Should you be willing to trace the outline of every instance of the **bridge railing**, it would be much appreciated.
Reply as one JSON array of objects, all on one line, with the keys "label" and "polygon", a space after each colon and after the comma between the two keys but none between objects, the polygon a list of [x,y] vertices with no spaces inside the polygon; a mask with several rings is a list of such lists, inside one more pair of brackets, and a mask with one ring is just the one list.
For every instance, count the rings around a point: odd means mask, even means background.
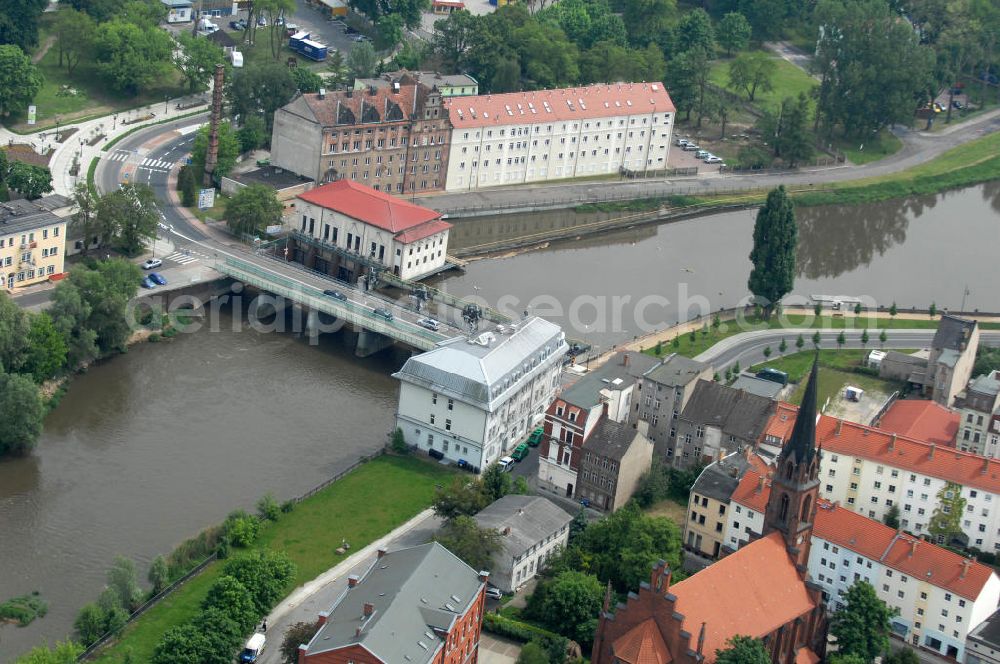
[{"label": "bridge railing", "polygon": [[344,302],[324,295],[321,289],[301,283],[285,276],[235,258],[227,258],[217,264],[216,269],[229,276],[245,283],[335,316],[345,321],[403,342],[423,350],[433,348],[439,341],[447,340],[447,336],[427,330],[407,321],[396,319],[389,321],[375,314],[371,308],[349,300]]}]

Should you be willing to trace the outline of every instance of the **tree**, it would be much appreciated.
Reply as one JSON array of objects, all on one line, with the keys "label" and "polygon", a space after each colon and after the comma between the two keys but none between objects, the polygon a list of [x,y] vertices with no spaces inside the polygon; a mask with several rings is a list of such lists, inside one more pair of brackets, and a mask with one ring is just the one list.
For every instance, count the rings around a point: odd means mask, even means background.
[{"label": "tree", "polygon": [[883,518],[883,522],[888,526],[892,528],[899,528],[900,520],[900,510],[897,504],[893,504],[887,511]]},{"label": "tree", "polygon": [[187,82],[189,92],[193,93],[205,89],[214,76],[215,65],[225,62],[225,55],[222,49],[209,39],[193,36],[183,32],[177,38],[181,47],[174,57],[174,64]]},{"label": "tree", "polygon": [[23,375],[0,373],[0,457],[7,455],[25,455],[32,450],[42,429],[43,407],[37,387],[29,377]]},{"label": "tree", "polygon": [[432,47],[435,53],[441,58],[443,67],[447,72],[458,72],[466,63],[466,54],[472,46],[475,37],[477,20],[469,11],[463,9],[451,13],[447,18],[435,21]]},{"label": "tree", "polygon": [[[221,121],[218,128],[218,149],[217,162],[213,174],[216,179],[228,174],[235,167],[241,151],[240,144],[236,131],[229,121]],[[206,125],[197,131],[192,148],[192,162],[199,171],[204,171],[209,139],[210,127]]]},{"label": "tree", "polygon": [[561,571],[552,579],[544,583],[544,591],[532,595],[531,602],[536,605],[528,609],[530,614],[541,619],[546,626],[581,643],[592,643],[598,615],[602,605],[604,589],[596,576],[577,571]]},{"label": "tree", "polygon": [[845,605],[832,615],[830,632],[837,638],[838,653],[844,655],[856,655],[866,662],[870,662],[889,649],[890,618],[893,614],[891,609],[878,598],[873,587],[867,582],[857,581],[848,590],[845,596]]},{"label": "tree", "polygon": [[71,641],[57,642],[54,647],[38,646],[16,660],[14,664],[75,664],[79,655],[83,652],[84,648],[78,644]]},{"label": "tree", "polygon": [[433,507],[436,515],[444,519],[451,519],[459,515],[471,515],[475,514],[488,504],[485,499],[479,483],[462,477],[455,477],[448,486],[436,489]]},{"label": "tree", "polygon": [[269,135],[273,124],[273,116],[275,111],[285,105],[294,95],[297,89],[289,68],[282,65],[272,63],[256,67],[244,67],[234,72],[231,81],[226,90],[227,99],[233,114],[245,118],[252,115],[258,115],[264,119],[266,129],[265,133]]},{"label": "tree", "polygon": [[727,649],[716,649],[716,664],[770,664],[771,658],[763,644],[760,640],[747,636],[736,635],[727,640]]},{"label": "tree", "polygon": [[84,257],[89,250],[93,239],[100,235],[100,225],[97,218],[97,212],[98,198],[84,181],[76,184],[73,195],[73,200],[76,210],[70,220],[70,227],[83,238],[80,254]]},{"label": "tree", "polygon": [[255,236],[263,236],[268,225],[280,224],[283,210],[283,206],[277,198],[275,190],[268,186],[260,184],[251,184],[239,190],[229,201],[226,206],[226,218],[228,226],[235,232]]},{"label": "tree", "polygon": [[255,8],[259,16],[263,16],[267,19],[269,43],[272,57],[275,61],[279,58],[282,45],[284,41],[285,29],[283,23],[279,23],[279,19],[294,14],[296,7],[295,0],[254,0]]},{"label": "tree", "polygon": [[305,93],[316,93],[325,85],[324,79],[311,69],[304,67],[297,67],[292,69],[292,76],[296,86],[299,91]]},{"label": "tree", "polygon": [[551,660],[545,650],[536,641],[531,641],[524,645],[519,654],[515,664],[550,664]]},{"label": "tree", "polygon": [[789,97],[783,100],[777,113],[765,112],[759,124],[760,132],[771,144],[775,157],[781,157],[791,166],[809,160],[814,155],[813,140],[808,128],[809,108],[809,100],[803,92],[797,99]]},{"label": "tree", "polygon": [[251,115],[243,119],[243,125],[237,132],[237,137],[240,147],[241,153],[247,153],[265,146],[269,139],[263,118],[257,115]]},{"label": "tree", "polygon": [[816,330],[812,336],[812,342],[815,348],[819,348],[821,341],[821,335],[819,330]]},{"label": "tree", "polygon": [[786,341],[783,337],[779,345],[779,353],[783,355],[786,351],[788,346]]},{"label": "tree", "polygon": [[480,479],[484,501],[488,505],[511,492],[511,478],[509,474],[500,468],[499,464],[495,462],[484,470]]},{"label": "tree", "polygon": [[651,43],[659,43],[665,35],[671,32],[671,26],[675,21],[677,13],[677,5],[676,0],[621,0],[619,4],[623,6],[622,16],[630,42],[636,47],[644,47]]},{"label": "tree", "polygon": [[343,54],[339,50],[332,53],[328,54],[327,63],[328,80],[333,87],[338,87],[346,84],[349,79],[349,74]]},{"label": "tree", "polygon": [[127,621],[129,615],[127,610],[122,606],[120,598],[117,592],[112,587],[105,587],[99,596],[97,601],[97,605],[100,609],[104,617],[104,632],[116,633],[123,628]]},{"label": "tree", "polygon": [[402,41],[404,22],[402,17],[398,14],[389,14],[379,17],[376,23],[376,27],[381,45],[389,49],[393,49]]},{"label": "tree", "polygon": [[795,343],[797,350],[801,351],[803,347],[805,342],[802,334],[800,333],[797,338]]},{"label": "tree", "polygon": [[68,349],[65,340],[56,328],[50,315],[45,312],[29,315],[30,326],[28,334],[28,340],[27,349],[23,359],[23,371],[32,375],[35,381],[39,383],[53,377],[65,366]]},{"label": "tree", "polygon": [[889,314],[892,322],[895,317],[898,313],[898,309],[895,301],[893,301],[888,311]]},{"label": "tree", "polygon": [[773,78],[777,70],[777,62],[765,53],[757,51],[738,55],[729,65],[729,86],[746,94],[748,101],[754,102],[757,92],[767,92],[773,90]]},{"label": "tree", "polygon": [[347,57],[346,63],[349,71],[354,78],[368,78],[374,75],[377,60],[377,56],[371,43],[365,41],[354,46],[351,50]]},{"label": "tree", "polygon": [[229,542],[234,546],[244,548],[249,546],[255,541],[260,529],[260,521],[243,510],[235,510],[229,514],[223,524],[224,531]]},{"label": "tree", "polygon": [[58,50],[59,66],[66,66],[67,74],[72,75],[77,66],[82,59],[90,56],[93,46],[93,36],[97,28],[96,23],[91,16],[71,8],[63,8],[58,11],[52,28],[55,39],[55,46]]},{"label": "tree", "polygon": [[15,161],[11,163],[6,174],[5,182],[8,187],[16,190],[25,197],[33,200],[39,198],[46,193],[52,191],[51,173],[47,167],[33,165]]},{"label": "tree", "polygon": [[496,529],[480,528],[474,518],[465,515],[461,515],[449,520],[433,538],[475,570],[492,569],[492,556],[499,551],[501,544],[501,536]]},{"label": "tree", "polygon": [[842,349],[846,342],[846,339],[844,331],[840,331],[836,339],[837,344],[838,346],[838,350]]},{"label": "tree", "polygon": [[952,546],[953,540],[958,540],[962,534],[962,516],[965,512],[966,500],[961,493],[962,489],[961,485],[949,481],[937,492],[937,504],[928,523],[928,531],[936,540],[939,545]]},{"label": "tree", "polygon": [[262,521],[277,521],[280,515],[280,506],[272,493],[267,492],[258,500],[256,505],[258,518]]},{"label": "tree", "polygon": [[197,201],[197,192],[198,184],[194,173],[194,169],[189,165],[183,165],[178,173],[177,187],[181,195],[182,205],[186,207],[194,207]]},{"label": "tree", "polygon": [[860,315],[862,312],[862,307],[860,302],[857,302],[855,305],[853,310],[855,315]]},{"label": "tree", "polygon": [[26,51],[38,42],[38,20],[47,5],[46,0],[6,0],[0,3],[0,44],[8,44],[15,45],[19,50]]},{"label": "tree", "polygon": [[284,594],[296,571],[296,567],[284,552],[256,551],[230,560],[224,566],[223,573],[232,576],[239,581],[250,591],[259,615],[265,615]]},{"label": "tree", "polygon": [[142,184],[125,184],[118,189],[102,196],[97,205],[97,222],[102,231],[103,241],[116,247],[127,255],[135,255],[143,249],[148,241],[152,241],[156,237],[160,216],[156,204],[155,196],[151,188]]},{"label": "tree", "polygon": [[883,347],[887,340],[887,334],[885,329],[881,329],[879,335],[879,340],[882,347]]},{"label": "tree", "polygon": [[158,594],[169,585],[170,581],[169,569],[165,559],[162,555],[158,555],[152,560],[147,576],[147,578],[152,587],[152,595]]},{"label": "tree", "polygon": [[870,338],[869,333],[867,328],[862,330],[861,338],[860,338],[863,348],[866,347],[869,342]]},{"label": "tree", "polygon": [[284,664],[298,664],[298,651],[299,645],[308,643],[318,631],[319,625],[315,623],[299,622],[289,626],[285,633],[281,648],[281,653],[284,658]]},{"label": "tree", "polygon": [[167,629],[156,646],[150,660],[150,664],[202,664],[211,657],[211,645],[207,636],[191,622]]},{"label": "tree", "polygon": [[218,609],[226,615],[236,623],[241,633],[245,633],[255,626],[261,613],[258,608],[250,591],[247,586],[231,576],[225,575],[220,577],[213,583],[201,605],[202,610]]},{"label": "tree", "polygon": [[5,293],[0,292],[0,371],[19,371],[24,363],[24,355],[29,349],[29,341],[30,321],[27,315],[21,307]]},{"label": "tree", "polygon": [[932,302],[929,307],[928,309],[928,313],[930,318],[934,318],[937,314],[937,310],[936,303]]},{"label": "tree", "polygon": [[74,621],[73,627],[81,641],[87,646],[97,641],[105,632],[105,615],[103,610],[95,603],[90,603],[83,606]]},{"label": "tree", "polygon": [[191,622],[206,639],[206,650],[202,664],[231,664],[233,660],[233,654],[241,645],[245,632],[231,616],[227,609],[213,608],[202,609]]},{"label": "tree", "polygon": [[512,485],[510,493],[517,495],[530,495],[532,492],[525,477],[521,476],[517,476]]},{"label": "tree", "polygon": [[754,244],[750,256],[753,266],[748,282],[748,288],[753,293],[755,303],[763,308],[765,317],[769,318],[775,305],[791,290],[794,284],[797,242],[797,227],[793,205],[788,198],[783,185],[769,193],[765,204],[757,214],[754,231]]},{"label": "tree", "polygon": [[142,603],[142,592],[138,584],[136,570],[133,561],[122,556],[117,556],[112,567],[107,574],[108,587],[114,591],[122,607],[131,613]]},{"label": "tree", "polygon": [[749,43],[752,31],[752,27],[744,15],[738,12],[728,12],[722,18],[716,31],[716,38],[720,46],[726,50],[728,56],[732,56],[733,52],[745,49]]},{"label": "tree", "polygon": [[699,48],[710,54],[715,50],[715,35],[711,19],[706,11],[701,8],[695,8],[685,13],[679,22],[676,30],[675,47],[679,52],[687,52],[695,48]]},{"label": "tree", "polygon": [[166,76],[172,62],[173,44],[169,34],[155,25],[145,26],[130,22],[122,18],[115,18],[98,25],[94,39],[94,50],[97,69],[112,89],[134,95]]}]

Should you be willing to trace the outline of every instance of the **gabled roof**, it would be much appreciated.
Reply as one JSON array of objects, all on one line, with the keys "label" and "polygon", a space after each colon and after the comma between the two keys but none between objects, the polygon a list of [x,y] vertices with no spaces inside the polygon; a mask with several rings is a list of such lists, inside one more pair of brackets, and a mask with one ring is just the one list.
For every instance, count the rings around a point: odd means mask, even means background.
[{"label": "gabled roof", "polygon": [[[603,416],[586,440],[585,447],[588,452],[597,456],[618,461],[631,449],[633,444],[641,434],[626,423],[620,423]],[[648,439],[645,444],[649,444]]]},{"label": "gabled roof", "polygon": [[673,659],[654,619],[649,618],[618,638],[612,645],[612,653],[615,657],[616,661],[625,664],[669,664]]},{"label": "gabled roof", "polygon": [[952,482],[965,486],[1000,494],[1000,460],[985,457],[886,432],[859,424],[825,416],[821,416],[817,425],[817,443],[827,452],[846,454],[883,463],[890,466]]},{"label": "gabled roof", "polygon": [[674,353],[660,364],[652,368],[644,374],[644,378],[664,386],[675,387],[685,386],[696,380],[699,375],[708,368],[708,364]]},{"label": "gabled roof", "polygon": [[686,579],[670,587],[669,592],[677,598],[673,609],[684,617],[684,628],[692,635],[692,648],[701,627],[705,623],[704,660],[707,664],[715,661],[715,650],[726,647],[726,640],[735,635],[745,635],[755,638],[761,638],[794,619],[814,609],[816,605],[789,556],[780,533],[775,532],[745,546]]},{"label": "gabled roof", "polygon": [[889,433],[894,433],[943,446],[953,446],[959,426],[959,414],[933,401],[927,400],[897,400],[889,408],[879,423],[878,428]]},{"label": "gabled roof", "polygon": [[585,374],[560,394],[559,398],[569,404],[588,410],[601,403],[601,390],[607,389],[616,390],[626,389],[635,383],[639,376],[659,364],[659,360],[648,355],[633,351],[623,351],[617,353],[601,366]]},{"label": "gabled roof", "polygon": [[691,493],[705,496],[725,503],[732,499],[737,488],[741,483],[741,479],[752,469],[756,467],[764,473],[764,463],[755,453],[733,452],[727,456],[706,466],[700,474],[692,486]]},{"label": "gabled roof", "polygon": [[977,328],[977,321],[944,314],[941,318],[936,332],[932,342],[932,347],[936,349],[949,349],[957,351],[963,351],[972,333]]},{"label": "gabled roof", "polygon": [[767,467],[762,463],[748,470],[741,478],[738,486],[732,494],[730,502],[739,504],[757,512],[764,513],[769,499],[771,484]]},{"label": "gabled roof", "polygon": [[573,517],[551,501],[544,497],[515,495],[511,494],[498,499],[475,515],[475,519],[481,528],[490,528],[498,530],[501,534],[501,545],[505,553],[512,558],[519,556],[554,533],[558,532],[572,521]]},{"label": "gabled roof", "polygon": [[988,566],[931,543],[897,530],[821,498],[817,503],[817,511],[813,532],[815,536],[848,549],[865,557],[874,560],[911,577],[944,589],[971,600],[976,600],[993,573]]},{"label": "gabled roof", "polygon": [[675,108],[663,84],[658,82],[642,83],[597,84],[580,87],[448,98],[444,102],[444,106],[455,129],[460,129],[512,124],[534,124],[573,120],[597,119],[607,117],[656,113],[673,113]]},{"label": "gabled roof", "polygon": [[[377,656],[382,662],[431,662],[443,642],[443,632],[475,602],[483,586],[479,574],[437,542],[389,552],[376,561],[355,587],[347,589],[330,611],[326,623],[308,644],[307,656],[347,647],[359,645]],[[371,617],[364,617],[364,603],[373,604]]]},{"label": "gabled roof", "polygon": [[[283,108],[287,110],[300,109],[305,106],[314,120],[324,126],[336,129],[340,126],[351,126],[363,124],[373,125],[398,122],[406,122],[414,113],[422,110],[427,91],[426,86],[403,85],[397,93],[392,87],[376,88],[374,94],[361,90],[327,91],[322,97],[317,93],[303,93]],[[301,110],[295,112],[305,116]]]},{"label": "gabled roof", "polygon": [[769,420],[764,432],[765,437],[769,436],[779,439],[783,443],[788,440],[794,427],[795,422],[798,411],[798,407],[784,402],[777,402],[774,412]]},{"label": "gabled roof", "polygon": [[302,200],[340,213],[396,235],[432,222],[437,222],[435,228],[443,230],[451,225],[441,220],[441,214],[434,210],[413,204],[384,192],[376,190],[348,179],[343,179],[317,187],[297,196]]},{"label": "gabled roof", "polygon": [[691,396],[680,417],[684,420],[720,428],[725,434],[748,440],[757,441],[768,423],[775,403],[770,399],[731,388],[713,381],[699,380],[696,384]]}]

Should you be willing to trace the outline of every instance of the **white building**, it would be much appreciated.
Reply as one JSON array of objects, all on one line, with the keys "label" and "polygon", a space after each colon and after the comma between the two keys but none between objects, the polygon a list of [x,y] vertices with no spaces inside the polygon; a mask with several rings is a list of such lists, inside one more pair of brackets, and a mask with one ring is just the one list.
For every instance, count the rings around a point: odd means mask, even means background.
[{"label": "white building", "polygon": [[863,425],[821,416],[817,426],[817,443],[824,451],[820,491],[822,496],[870,518],[881,521],[890,507],[899,506],[902,528],[918,535],[926,535],[931,517],[941,502],[962,498],[965,502],[961,526],[967,546],[991,552],[1000,551],[1000,461],[886,432]]},{"label": "white building", "polygon": [[[319,244],[320,251],[327,248],[340,250],[339,254],[352,254],[379,262],[404,279],[415,280],[441,270],[446,264],[450,224],[442,220],[440,213],[414,204],[350,180],[339,180],[301,193],[295,200],[295,214],[292,227]],[[351,264],[344,267],[355,275],[360,271],[356,265]]]},{"label": "white building", "polygon": [[503,185],[619,173],[621,169],[640,171],[666,169],[675,109],[663,83],[622,83],[593,85],[583,87],[452,98],[443,102],[452,126],[445,191],[463,191]]},{"label": "white building", "polygon": [[505,454],[540,422],[556,391],[562,359],[568,348],[561,327],[537,317],[532,317],[515,324],[501,326],[468,339],[460,337],[444,342],[434,349],[410,358],[394,376],[401,381],[397,422],[407,442],[427,451],[435,450],[451,462],[463,461],[477,468],[484,468]]},{"label": "white building", "polygon": [[193,4],[192,0],[161,0],[167,11],[166,19],[167,23],[171,23],[190,22],[193,18],[192,14],[193,8]]},{"label": "white building", "polygon": [[572,516],[546,498],[536,496],[506,495],[477,513],[474,518],[481,528],[497,530],[501,535],[500,548],[493,556],[493,565],[490,570],[490,583],[505,593],[511,593],[537,575],[547,559],[567,544]]},{"label": "white building", "polygon": [[[811,580],[820,586],[831,610],[843,607],[845,594],[855,582],[861,580],[872,585],[880,599],[899,612],[892,619],[893,633],[914,645],[920,645],[962,662],[966,636],[993,612],[1000,601],[1000,578],[987,566],[826,500],[817,503],[808,567]],[[764,512],[770,492],[770,482],[755,468],[745,473],[730,499],[726,526],[727,550],[732,551],[760,536],[763,528]],[[825,451],[822,463],[821,480],[831,454]]]},{"label": "white building", "polygon": [[996,458],[1000,452],[1000,437],[995,430],[991,430],[994,413],[1000,414],[1000,371],[994,371],[989,374],[979,376],[969,382],[965,390],[959,394],[956,400],[956,407],[960,410],[959,429],[956,435],[955,445],[963,450]]}]

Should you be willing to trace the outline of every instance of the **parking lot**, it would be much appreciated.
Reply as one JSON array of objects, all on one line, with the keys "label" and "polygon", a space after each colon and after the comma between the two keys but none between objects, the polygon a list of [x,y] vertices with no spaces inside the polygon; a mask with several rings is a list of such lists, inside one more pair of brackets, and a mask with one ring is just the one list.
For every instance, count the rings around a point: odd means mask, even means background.
[{"label": "parking lot", "polygon": [[[328,46],[331,53],[335,50],[343,53],[345,57],[352,47],[357,43],[353,41],[354,35],[344,34],[343,25],[340,21],[333,21],[328,18],[325,13],[311,6],[302,0],[296,0],[296,10],[291,16],[286,16],[286,24],[293,24],[298,26],[298,30],[309,32],[312,39]],[[224,21],[220,18],[215,20],[222,28],[229,29],[229,21],[235,17],[226,17]],[[240,11],[237,18],[247,21],[247,11]]]},{"label": "parking lot", "polygon": [[[700,172],[707,172],[718,170],[721,164],[708,164],[704,163],[703,159],[696,156],[696,151],[685,151],[682,146],[676,144],[678,138],[686,138],[683,135],[674,137],[668,157],[668,166],[671,168],[684,168],[697,167]],[[708,147],[702,146],[702,149],[709,149]]]}]

